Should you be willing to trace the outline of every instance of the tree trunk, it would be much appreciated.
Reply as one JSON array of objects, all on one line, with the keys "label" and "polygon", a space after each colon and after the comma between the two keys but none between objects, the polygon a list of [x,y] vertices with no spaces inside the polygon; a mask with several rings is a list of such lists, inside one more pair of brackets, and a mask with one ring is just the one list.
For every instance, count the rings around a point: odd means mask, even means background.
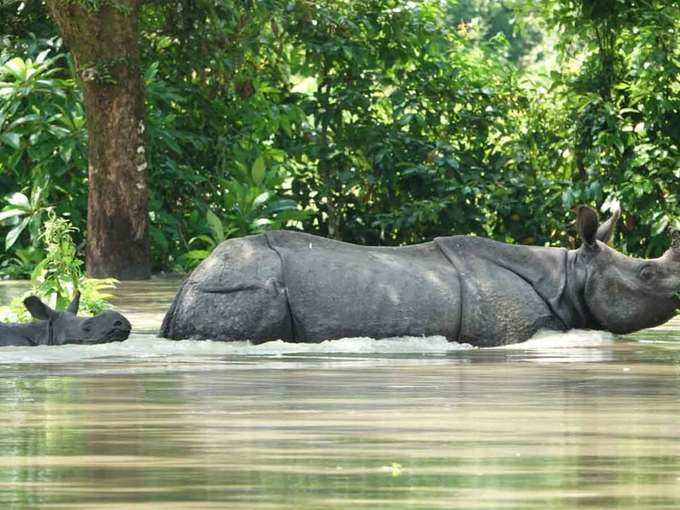
[{"label": "tree trunk", "polygon": [[146,163],[143,140],[144,126],[144,88],[139,63],[138,36],[138,19],[141,0],[121,0],[78,3],[72,0],[47,0],[49,11],[61,30],[65,42],[74,58],[83,91],[88,131],[89,185],[87,233],[87,273],[93,277],[114,277],[124,280],[149,278],[150,272],[148,229],[148,199]]}]

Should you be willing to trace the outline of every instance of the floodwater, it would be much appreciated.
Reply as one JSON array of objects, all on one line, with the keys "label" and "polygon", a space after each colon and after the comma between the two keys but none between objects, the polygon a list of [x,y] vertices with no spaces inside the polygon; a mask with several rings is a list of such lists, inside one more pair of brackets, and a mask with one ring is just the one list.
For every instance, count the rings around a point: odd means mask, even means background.
[{"label": "floodwater", "polygon": [[[125,343],[82,347],[0,348],[0,508],[111,509],[423,509],[680,509],[680,322],[625,338],[589,331],[542,335],[520,346],[483,350],[450,343],[439,337],[385,340],[347,339],[311,346],[274,342],[258,346],[207,342],[171,342],[153,336],[179,281],[173,279],[122,285],[116,303],[130,317],[136,332]],[[23,288],[17,283],[1,283],[0,303]]]}]

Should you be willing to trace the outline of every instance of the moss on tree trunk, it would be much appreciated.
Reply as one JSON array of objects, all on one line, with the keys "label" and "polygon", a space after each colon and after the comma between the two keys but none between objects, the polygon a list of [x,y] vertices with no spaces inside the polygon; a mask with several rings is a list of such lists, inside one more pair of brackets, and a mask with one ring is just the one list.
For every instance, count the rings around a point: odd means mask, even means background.
[{"label": "moss on tree trunk", "polygon": [[138,19],[141,0],[82,1],[76,0],[47,0],[49,11],[61,30],[66,44],[74,57],[83,90],[89,139],[89,185],[87,239],[87,273],[94,277],[114,276],[120,279],[144,279],[150,275],[148,231],[148,207],[147,166],[144,150],[144,88],[139,63],[138,36]]}]

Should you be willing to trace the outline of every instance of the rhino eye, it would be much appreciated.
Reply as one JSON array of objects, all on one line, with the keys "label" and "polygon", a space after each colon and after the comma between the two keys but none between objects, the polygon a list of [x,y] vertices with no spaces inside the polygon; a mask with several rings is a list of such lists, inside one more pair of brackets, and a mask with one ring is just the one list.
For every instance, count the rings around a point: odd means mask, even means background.
[{"label": "rhino eye", "polygon": [[640,274],[640,277],[643,281],[648,282],[654,279],[657,273],[656,269],[652,266],[644,266],[640,271],[639,276]]}]

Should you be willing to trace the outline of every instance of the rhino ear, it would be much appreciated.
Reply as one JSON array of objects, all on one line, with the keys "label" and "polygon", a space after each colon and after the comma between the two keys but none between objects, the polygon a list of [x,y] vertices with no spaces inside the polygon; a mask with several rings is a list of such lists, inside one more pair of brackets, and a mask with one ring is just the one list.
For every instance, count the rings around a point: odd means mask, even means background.
[{"label": "rhino ear", "polygon": [[597,228],[596,239],[604,243],[608,244],[611,240],[615,232],[617,222],[620,217],[621,213],[621,208],[617,206],[613,208],[611,217],[605,222]]},{"label": "rhino ear", "polygon": [[585,206],[579,206],[577,213],[577,228],[582,240],[585,245],[591,248],[597,248],[597,237],[599,224],[599,220],[596,211],[589,207]]},{"label": "rhino ear", "polygon": [[36,296],[29,296],[23,300],[24,305],[33,318],[40,320],[49,320],[54,319],[58,316],[58,312],[57,312],[45,304]]},{"label": "rhino ear", "polygon": [[79,308],[80,298],[81,296],[80,291],[76,291],[75,295],[74,295],[73,299],[67,308],[67,311],[75,315],[77,315]]}]

